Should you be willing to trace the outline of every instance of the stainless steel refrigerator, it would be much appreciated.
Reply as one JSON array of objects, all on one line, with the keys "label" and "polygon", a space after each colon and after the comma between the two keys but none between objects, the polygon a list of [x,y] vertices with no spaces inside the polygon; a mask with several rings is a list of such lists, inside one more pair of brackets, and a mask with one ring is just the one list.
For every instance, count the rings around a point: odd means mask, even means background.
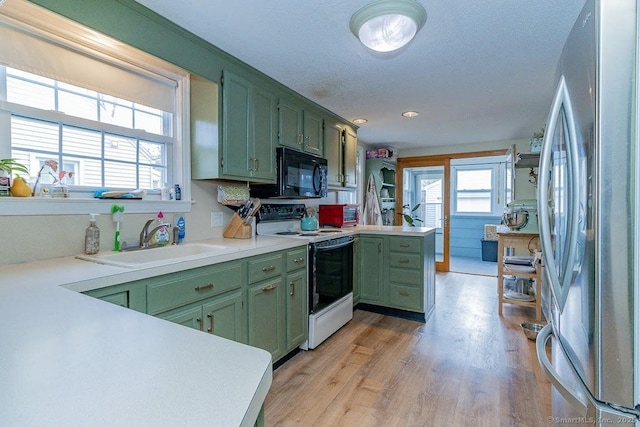
[{"label": "stainless steel refrigerator", "polygon": [[[640,145],[638,141],[638,0],[588,0],[565,44],[556,75],[557,87],[548,118],[539,165],[538,210],[545,274],[543,296],[543,309],[548,323],[538,336],[536,344],[539,362],[553,386],[553,417],[551,425],[640,425],[640,258]],[[546,350],[546,341],[551,341],[551,359]]]}]

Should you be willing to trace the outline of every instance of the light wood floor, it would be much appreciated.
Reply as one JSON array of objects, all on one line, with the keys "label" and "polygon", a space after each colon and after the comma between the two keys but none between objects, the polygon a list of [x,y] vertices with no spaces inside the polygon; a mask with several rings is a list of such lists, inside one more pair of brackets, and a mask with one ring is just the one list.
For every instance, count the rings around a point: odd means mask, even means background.
[{"label": "light wood floor", "polygon": [[273,384],[265,402],[265,426],[350,426],[548,426],[547,418],[551,413],[551,386],[538,366],[534,342],[526,339],[519,326],[521,322],[535,320],[534,309],[505,305],[502,318],[497,313],[496,278],[455,273],[438,273],[436,312],[425,324],[357,310],[352,321],[314,350],[299,353],[274,372]]}]

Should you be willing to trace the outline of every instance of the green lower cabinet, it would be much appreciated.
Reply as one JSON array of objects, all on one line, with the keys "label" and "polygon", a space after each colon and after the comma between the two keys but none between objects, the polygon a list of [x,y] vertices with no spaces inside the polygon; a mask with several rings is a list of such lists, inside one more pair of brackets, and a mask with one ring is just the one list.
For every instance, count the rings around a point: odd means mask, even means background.
[{"label": "green lower cabinet", "polygon": [[307,287],[306,270],[301,270],[287,275],[286,281],[287,285],[286,304],[286,350],[287,352],[299,346],[307,339],[308,327],[307,304]]},{"label": "green lower cabinet", "polygon": [[246,342],[243,335],[244,316],[243,305],[242,291],[238,291],[226,296],[220,297],[203,305],[203,311],[205,324],[208,332],[218,336],[239,342]]},{"label": "green lower cabinet", "polygon": [[230,294],[211,299],[206,302],[193,304],[156,315],[159,318],[166,320],[209,333],[239,342],[244,342],[242,331],[243,306],[242,299],[242,292],[239,290]]},{"label": "green lower cabinet", "polygon": [[361,235],[358,252],[359,256],[360,275],[359,280],[360,291],[359,301],[363,303],[428,314],[432,311],[435,301],[435,285],[434,232],[422,237],[418,236],[380,235]]},{"label": "green lower cabinet", "polygon": [[380,237],[360,236],[360,251],[361,255],[360,272],[360,301],[372,304],[386,304],[387,300],[387,296],[384,291],[385,286],[384,271],[385,261],[383,257],[384,243],[384,238]]},{"label": "green lower cabinet", "polygon": [[156,315],[156,317],[198,330],[203,330],[203,319],[202,304],[197,304],[176,309],[169,312]]},{"label": "green lower cabinet", "polygon": [[360,267],[362,260],[361,256],[360,241],[360,237],[356,236],[354,240],[353,251],[353,303],[355,307],[360,300],[360,276],[361,274]]},{"label": "green lower cabinet", "polygon": [[269,351],[272,355],[272,360],[275,361],[285,355],[285,318],[282,277],[277,278],[261,282],[248,289],[248,299],[247,303],[248,313],[248,344]]},{"label": "green lower cabinet", "polygon": [[104,300],[104,301],[141,312],[146,313],[146,290],[145,286],[141,284],[132,283],[107,287],[84,292],[86,295]]}]

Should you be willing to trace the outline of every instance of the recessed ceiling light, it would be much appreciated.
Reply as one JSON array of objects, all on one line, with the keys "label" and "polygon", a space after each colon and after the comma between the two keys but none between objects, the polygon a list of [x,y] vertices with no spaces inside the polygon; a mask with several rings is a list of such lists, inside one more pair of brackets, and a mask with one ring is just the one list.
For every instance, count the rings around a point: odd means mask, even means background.
[{"label": "recessed ceiling light", "polygon": [[407,111],[402,113],[402,116],[408,118],[412,118],[417,116],[420,114],[416,111]]},{"label": "recessed ceiling light", "polygon": [[364,118],[355,118],[357,119],[353,119],[353,123],[358,124],[363,124],[368,122],[368,119]]}]

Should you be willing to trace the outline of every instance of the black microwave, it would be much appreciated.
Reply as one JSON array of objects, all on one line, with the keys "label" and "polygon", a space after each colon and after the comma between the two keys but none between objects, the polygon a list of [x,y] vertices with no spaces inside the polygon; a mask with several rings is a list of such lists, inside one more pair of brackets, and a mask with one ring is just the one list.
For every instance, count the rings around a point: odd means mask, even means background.
[{"label": "black microwave", "polygon": [[292,199],[301,198],[322,198],[327,196],[327,159],[283,147],[277,147],[277,154],[276,172],[277,178],[276,184],[252,184],[250,190],[251,197]]}]

